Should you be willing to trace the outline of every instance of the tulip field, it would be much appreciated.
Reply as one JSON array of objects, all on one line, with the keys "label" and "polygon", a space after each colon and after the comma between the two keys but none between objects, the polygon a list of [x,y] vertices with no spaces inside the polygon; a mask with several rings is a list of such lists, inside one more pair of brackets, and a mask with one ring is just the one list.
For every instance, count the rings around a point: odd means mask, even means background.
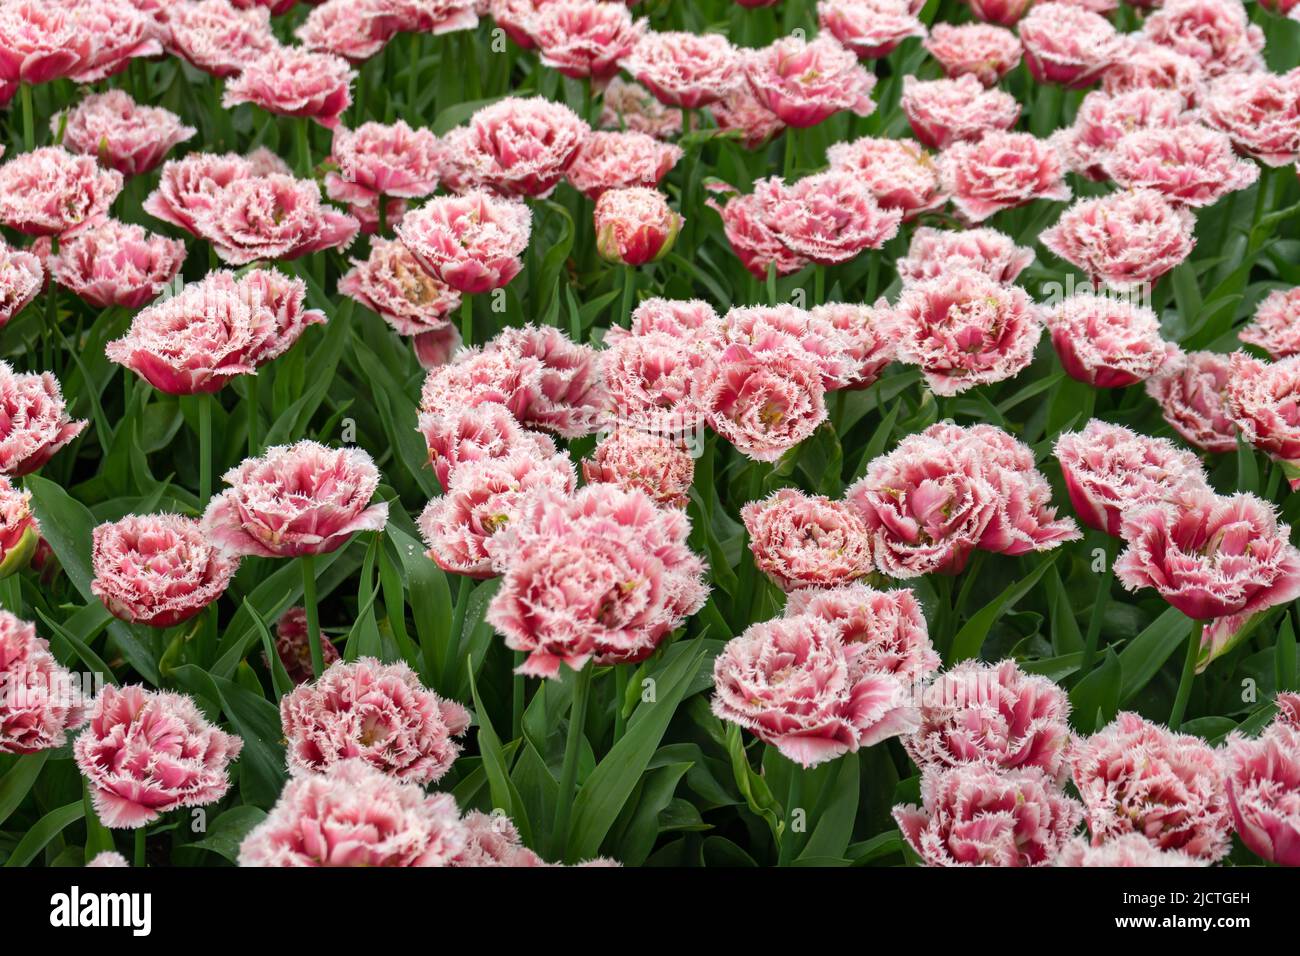
[{"label": "tulip field", "polygon": [[7,867],[1300,867],[1300,79],[1300,4],[1277,0],[0,0],[0,865]]}]

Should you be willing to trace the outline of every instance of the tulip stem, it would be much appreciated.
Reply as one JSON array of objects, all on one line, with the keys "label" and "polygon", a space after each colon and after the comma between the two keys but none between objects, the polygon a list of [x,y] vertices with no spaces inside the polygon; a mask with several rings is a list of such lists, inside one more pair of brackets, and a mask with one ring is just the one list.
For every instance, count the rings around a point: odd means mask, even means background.
[{"label": "tulip stem", "polygon": [[35,149],[34,119],[32,99],[32,88],[30,83],[20,83],[21,89],[22,110],[23,116],[23,128],[25,149],[30,152]]},{"label": "tulip stem", "polygon": [[144,868],[146,865],[146,830],[144,826],[136,828],[134,835],[134,854],[133,865],[137,868]]},{"label": "tulip stem", "polygon": [[787,127],[784,132],[785,141],[784,146],[783,177],[786,181],[790,179],[794,171],[796,163],[796,154],[795,131],[793,127]]},{"label": "tulip stem", "polygon": [[205,507],[211,496],[212,488],[212,405],[215,400],[214,395],[205,393],[199,395],[198,417],[199,421],[199,501],[201,507]]},{"label": "tulip stem", "polygon": [[0,605],[3,605],[4,609],[17,616],[21,616],[22,612],[21,589],[21,580],[19,574],[15,572],[0,580]]},{"label": "tulip stem", "polygon": [[777,280],[776,265],[775,261],[769,261],[767,265],[766,274],[766,282],[768,305],[774,308],[777,304]]},{"label": "tulip stem", "polygon": [[316,585],[316,577],[314,565],[314,555],[308,554],[301,557],[301,563],[303,578],[303,597],[309,637],[309,648],[312,667],[314,677],[319,678],[324,671],[322,640],[319,622]]},{"label": "tulip stem", "polygon": [[619,324],[625,328],[630,328],[630,318],[635,298],[636,282],[635,270],[629,266],[623,266],[623,282]]},{"label": "tulip stem", "polygon": [[1195,619],[1188,640],[1187,652],[1169,721],[1170,729],[1176,731],[1182,724],[1195,675],[1195,669],[1201,646],[1204,623]]},{"label": "tulip stem", "polygon": [[580,755],[594,665],[590,659],[576,675],[570,712],[568,732],[557,797],[557,804],[552,837],[553,841],[553,855],[559,860],[564,859],[567,849],[570,816],[575,795],[578,765]]},{"label": "tulip stem", "polygon": [[[418,66],[420,55],[420,43],[421,33],[412,31],[410,38],[410,44],[408,70],[407,109],[408,114],[414,119],[415,102],[418,88]],[[443,44],[443,56],[447,55],[447,44]],[[439,107],[444,106],[440,102]]]},{"label": "tulip stem", "polygon": [[311,120],[306,117],[301,117],[296,124],[298,162],[301,175],[305,178],[312,178],[312,166],[309,139],[309,133]]},{"label": "tulip stem", "polygon": [[819,306],[824,304],[825,296],[826,274],[825,266],[817,264],[814,268],[814,305]]},{"label": "tulip stem", "polygon": [[472,296],[468,293],[461,293],[460,318],[462,345],[468,348],[473,344],[473,313]]},{"label": "tulip stem", "polygon": [[514,664],[515,670],[512,674],[512,717],[511,726],[512,740],[522,739],[522,724],[524,712],[526,708],[526,688],[524,675],[517,672],[527,659],[527,655],[523,652],[514,652]]},{"label": "tulip stem", "polygon": [[789,865],[793,857],[795,840],[793,830],[794,815],[798,809],[802,799],[803,777],[803,768],[793,763],[790,770],[790,777],[784,809],[785,813],[785,825],[781,838],[779,854],[779,865],[784,866]]},{"label": "tulip stem", "polygon": [[623,665],[616,665],[614,669],[615,681],[615,711],[614,742],[617,743],[623,736],[626,730],[626,719],[624,711],[629,680],[628,668]]},{"label": "tulip stem", "polygon": [[382,237],[386,234],[387,230],[386,199],[383,193],[379,193],[377,197],[377,222],[376,235]]},{"label": "tulip stem", "polygon": [[1114,577],[1113,567],[1116,555],[1118,539],[1107,535],[1104,551],[1105,567],[1094,598],[1079,672],[1079,680],[1086,676],[1091,671],[1099,646],[1100,632],[1105,614],[1110,598]]}]

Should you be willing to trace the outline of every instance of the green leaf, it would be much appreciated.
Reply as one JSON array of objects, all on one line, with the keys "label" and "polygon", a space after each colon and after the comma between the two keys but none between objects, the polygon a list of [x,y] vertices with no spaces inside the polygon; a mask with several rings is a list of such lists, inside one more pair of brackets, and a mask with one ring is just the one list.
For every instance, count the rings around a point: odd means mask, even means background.
[{"label": "green leaf", "polygon": [[513,820],[525,844],[532,845],[531,827],[521,799],[509,774],[509,762],[480,697],[474,680],[471,674],[470,684],[476,719],[478,726],[477,741],[483,760],[483,768],[487,776],[494,808],[499,808]]},{"label": "green leaf", "polygon": [[584,782],[574,801],[573,820],[565,861],[586,859],[598,855],[601,844],[659,745],[668,724],[707,655],[706,648],[701,645],[688,649],[683,648],[656,681],[658,689],[656,701],[641,704],[629,720],[625,735],[616,743]]},{"label": "green leaf", "polygon": [[47,750],[27,755],[19,755],[15,762],[0,780],[0,825],[4,822],[20,805],[35,783],[51,752]]},{"label": "green leaf", "polygon": [[70,825],[82,819],[85,811],[82,800],[78,800],[50,812],[43,817],[29,830],[25,833],[4,864],[5,867],[24,867],[31,863],[45,848],[51,841]]},{"label": "green leaf", "polygon": [[385,531],[392,541],[406,575],[408,594],[424,661],[423,681],[430,686],[443,688],[442,680],[453,652],[451,631],[453,610],[450,588],[445,574],[426,554],[422,544],[390,521]]},{"label": "green leaf", "polygon": [[833,772],[823,795],[818,801],[814,816],[814,828],[795,862],[826,858],[842,859],[851,840],[858,804],[860,776],[858,754],[846,754],[832,764]]},{"label": "green leaf", "polygon": [[1070,693],[1071,707],[1075,725],[1083,734],[1097,731],[1114,717],[1119,708],[1122,683],[1122,663],[1112,648],[1108,648],[1102,662],[1074,686]]},{"label": "green leaf", "polygon": [[958,632],[954,639],[949,655],[948,664],[977,657],[990,630],[1003,613],[1030,591],[1046,571],[1052,567],[1059,554],[1057,550],[1043,560],[1029,575],[1009,585],[997,596],[972,616]]},{"label": "green leaf", "polygon": [[1275,682],[1278,691],[1292,691],[1297,689],[1297,642],[1291,617],[1287,616],[1278,630],[1275,647]]},{"label": "green leaf", "polygon": [[246,597],[242,603],[245,610],[254,621],[261,639],[272,680],[273,688],[277,699],[293,691],[295,685],[286,670],[275,647],[275,642],[265,622],[249,602]]},{"label": "green leaf", "polygon": [[266,818],[267,812],[257,807],[244,805],[230,808],[215,819],[205,837],[189,845],[196,848],[210,851],[233,863],[237,863],[239,847],[249,832]]},{"label": "green leaf", "polygon": [[1125,704],[1147,685],[1174,652],[1186,644],[1188,629],[1188,618],[1175,608],[1169,608],[1132,640],[1118,655],[1122,670],[1120,705]]}]

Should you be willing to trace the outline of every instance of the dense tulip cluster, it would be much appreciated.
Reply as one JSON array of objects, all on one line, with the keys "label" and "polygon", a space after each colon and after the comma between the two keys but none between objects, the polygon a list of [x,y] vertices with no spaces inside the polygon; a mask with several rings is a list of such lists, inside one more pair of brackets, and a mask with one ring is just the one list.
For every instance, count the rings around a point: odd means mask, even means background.
[{"label": "dense tulip cluster", "polygon": [[963,866],[1300,866],[1300,704],[1292,606],[1300,597],[1300,322],[1300,53],[1295,0],[960,0],[702,0],[690,4],[546,0],[0,0],[0,451],[0,863],[112,867],[224,862],[251,867],[529,867],[740,863]]}]

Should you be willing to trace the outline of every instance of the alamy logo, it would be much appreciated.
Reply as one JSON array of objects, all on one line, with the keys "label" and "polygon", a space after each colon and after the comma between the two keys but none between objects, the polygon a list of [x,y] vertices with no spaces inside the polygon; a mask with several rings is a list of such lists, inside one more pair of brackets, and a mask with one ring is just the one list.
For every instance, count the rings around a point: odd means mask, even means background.
[{"label": "alamy logo", "polygon": [[130,927],[136,937],[149,936],[151,931],[151,893],[137,893],[81,892],[75,884],[68,893],[58,893],[51,897],[50,925],[57,928],[98,927]]}]

